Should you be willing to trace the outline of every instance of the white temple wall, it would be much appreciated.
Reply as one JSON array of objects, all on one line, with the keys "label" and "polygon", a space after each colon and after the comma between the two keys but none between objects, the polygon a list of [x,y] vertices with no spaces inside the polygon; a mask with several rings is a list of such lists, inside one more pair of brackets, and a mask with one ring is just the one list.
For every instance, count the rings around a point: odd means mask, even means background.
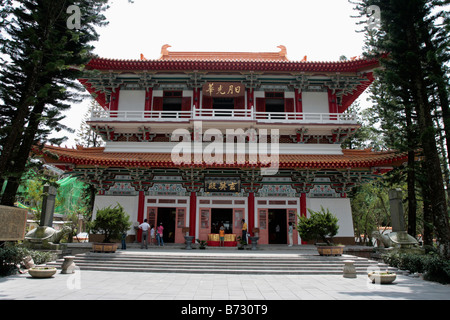
[{"label": "white temple wall", "polygon": [[[138,221],[137,213],[138,209],[138,196],[114,196],[96,195],[94,204],[93,217],[93,221],[96,216],[97,210],[110,206],[113,207],[120,203],[124,210],[130,217],[130,222]],[[129,236],[135,234],[134,228],[131,227],[128,231]]]},{"label": "white temple wall", "polygon": [[121,111],[144,111],[145,107],[145,97],[146,91],[144,90],[121,90],[120,92],[119,99],[119,103],[118,110]]},{"label": "white temple wall", "polygon": [[[307,198],[307,208],[316,211],[320,211],[322,205],[324,209],[328,208],[332,214],[334,214],[338,219],[339,228],[338,233],[335,237],[354,237],[353,223],[352,218],[350,199],[348,198],[334,198],[330,199],[322,198]],[[306,215],[310,216],[309,211]]]},{"label": "white temple wall", "polygon": [[303,113],[329,113],[329,109],[328,94],[327,92],[302,92],[302,103]]}]

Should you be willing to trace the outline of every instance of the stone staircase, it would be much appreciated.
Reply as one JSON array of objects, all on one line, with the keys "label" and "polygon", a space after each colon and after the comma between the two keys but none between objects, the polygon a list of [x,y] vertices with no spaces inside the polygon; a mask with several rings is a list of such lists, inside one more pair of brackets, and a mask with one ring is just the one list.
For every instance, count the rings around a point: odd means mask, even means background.
[{"label": "stone staircase", "polygon": [[[353,260],[357,274],[367,274],[368,270],[381,270],[398,271],[384,264],[364,258],[349,255],[324,257],[312,252],[297,253],[293,251],[282,253],[263,253],[254,251],[248,252],[225,251],[221,252],[216,251],[212,252],[198,250],[179,252],[172,250],[172,252],[164,251],[129,250],[112,253],[97,253],[91,252],[75,255],[75,263],[80,270],[101,271],[170,273],[204,273],[212,274],[216,273],[237,274],[272,274],[311,275],[327,274],[343,275],[344,260]],[[60,269],[63,258],[47,264],[47,266],[55,266]]]}]

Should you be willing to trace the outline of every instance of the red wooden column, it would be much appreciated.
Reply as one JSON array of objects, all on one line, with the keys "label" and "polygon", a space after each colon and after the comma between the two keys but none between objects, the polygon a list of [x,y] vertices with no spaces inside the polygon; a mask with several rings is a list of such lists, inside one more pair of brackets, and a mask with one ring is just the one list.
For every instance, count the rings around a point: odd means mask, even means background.
[{"label": "red wooden column", "polygon": [[119,101],[120,92],[120,88],[116,88],[111,94],[111,99],[109,108],[110,112],[110,117],[117,117],[117,113],[113,111],[118,111]]},{"label": "red wooden column", "polygon": [[[196,228],[196,214],[197,208],[196,204],[197,198],[196,192],[191,192],[190,199],[190,210],[189,229],[189,235],[195,237],[195,232]],[[194,239],[193,241],[195,242],[195,238]]]},{"label": "red wooden column", "polygon": [[298,120],[302,120],[302,116],[301,115],[303,112],[302,96],[302,92],[299,91],[299,89],[295,89],[295,111],[297,114],[297,118]]},{"label": "red wooden column", "polygon": [[250,236],[254,236],[253,230],[254,228],[254,219],[255,213],[254,215],[255,201],[255,197],[254,192],[250,192],[248,198],[248,221],[247,228],[248,226],[247,232],[248,232]]},{"label": "red wooden column", "polygon": [[[301,193],[300,202],[300,216],[302,217],[306,217],[307,215],[306,197],[306,193]],[[301,244],[307,244],[307,242],[302,239]]]},{"label": "red wooden column", "polygon": [[[153,93],[153,88],[148,88],[145,95],[145,106],[144,111],[152,111],[152,107]],[[145,115],[145,119],[146,118],[150,117],[149,113],[148,113]]]},{"label": "red wooden column", "polygon": [[[138,202],[138,215],[137,219],[139,223],[139,224],[143,223],[144,219],[145,199],[145,195],[144,191],[139,191]],[[139,229],[138,228],[137,239],[135,239],[139,242],[141,241],[142,237],[142,231]]]},{"label": "red wooden column", "polygon": [[[338,113],[337,98],[336,94],[333,94],[331,90],[329,88],[328,91],[329,109],[329,113]],[[333,115],[334,116],[330,116],[330,120],[337,120],[337,117]]]},{"label": "red wooden column", "polygon": [[251,109],[253,107],[254,103],[254,92],[253,88],[248,88],[247,91],[247,109]]}]

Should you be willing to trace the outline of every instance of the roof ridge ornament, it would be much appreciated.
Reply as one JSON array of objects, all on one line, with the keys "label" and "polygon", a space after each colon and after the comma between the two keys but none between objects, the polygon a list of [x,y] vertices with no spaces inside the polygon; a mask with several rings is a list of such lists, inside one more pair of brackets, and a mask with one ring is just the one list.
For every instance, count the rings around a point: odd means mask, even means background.
[{"label": "roof ridge ornament", "polygon": [[279,55],[280,56],[286,59],[287,60],[288,60],[287,55],[287,49],[284,45],[280,45],[276,47],[279,48],[280,48],[281,52],[280,50]]},{"label": "roof ridge ornament", "polygon": [[161,55],[160,59],[164,57],[164,56],[168,56],[169,54],[168,48],[169,48],[172,46],[168,44],[164,44],[161,49]]}]

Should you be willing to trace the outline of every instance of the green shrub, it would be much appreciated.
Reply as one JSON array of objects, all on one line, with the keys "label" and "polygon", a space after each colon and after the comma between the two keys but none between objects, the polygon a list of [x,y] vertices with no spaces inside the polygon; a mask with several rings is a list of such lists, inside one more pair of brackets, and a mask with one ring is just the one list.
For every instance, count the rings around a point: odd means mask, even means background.
[{"label": "green shrub", "polygon": [[90,232],[103,234],[105,238],[104,237],[103,243],[108,243],[115,239],[121,239],[123,233],[128,230],[131,226],[131,222],[129,220],[129,215],[125,212],[120,204],[116,204],[118,205],[111,209],[111,206],[98,210],[96,215],[96,219],[92,222],[88,223],[88,228]]},{"label": "green shrub", "polygon": [[446,284],[450,282],[450,261],[443,258],[439,255],[435,253],[424,254],[400,253],[390,253],[383,256],[383,260],[390,266],[403,270],[408,270],[413,273],[424,273],[424,280],[434,281]]},{"label": "green shrub", "polygon": [[0,247],[0,276],[4,277],[13,274],[17,273],[17,266],[22,260],[21,252],[19,250],[16,246],[5,245],[4,247]]},{"label": "green shrub", "polygon": [[450,261],[442,258],[438,255],[434,254],[429,255],[425,262],[425,266],[424,267],[426,271],[424,274],[424,279],[431,281],[439,282],[445,284],[450,283]]},{"label": "green shrub", "polygon": [[339,227],[338,223],[338,219],[330,212],[328,208],[325,210],[322,206],[320,211],[313,211],[309,209],[308,210],[310,213],[310,218],[299,216],[297,227],[298,227],[298,231],[302,239],[307,241],[312,240],[316,240],[320,239],[329,245],[332,244],[330,240],[337,234]]},{"label": "green shrub", "polygon": [[6,276],[18,273],[17,272],[17,265],[21,265],[24,258],[30,255],[36,265],[43,264],[53,260],[53,254],[49,252],[33,250],[16,245],[8,243],[1,247],[0,248],[0,276]]}]

